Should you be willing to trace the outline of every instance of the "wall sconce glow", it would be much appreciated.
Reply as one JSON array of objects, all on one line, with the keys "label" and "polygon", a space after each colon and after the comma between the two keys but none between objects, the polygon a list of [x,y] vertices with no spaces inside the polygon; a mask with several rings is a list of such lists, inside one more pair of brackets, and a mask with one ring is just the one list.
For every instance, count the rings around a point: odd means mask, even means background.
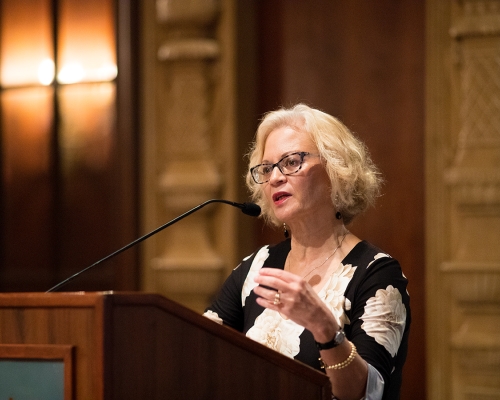
[{"label": "wall sconce glow", "polygon": [[85,69],[80,63],[68,63],[62,67],[57,76],[58,82],[62,84],[69,84],[81,82],[100,82],[111,81],[115,79],[117,75],[117,65],[110,63],[104,64],[97,68]]},{"label": "wall sconce glow", "polygon": [[112,63],[104,63],[100,67],[88,70],[86,77],[88,81],[101,82],[110,81],[114,80],[117,76],[117,66]]},{"label": "wall sconce glow", "polygon": [[58,82],[64,84],[68,84],[75,83],[83,81],[85,77],[85,73],[84,69],[80,64],[76,63],[68,63],[62,67],[58,74],[57,73],[57,78]]},{"label": "wall sconce glow", "polygon": [[53,60],[46,58],[40,64],[38,68],[37,74],[40,84],[47,86],[51,84],[54,78],[55,74],[55,68]]}]

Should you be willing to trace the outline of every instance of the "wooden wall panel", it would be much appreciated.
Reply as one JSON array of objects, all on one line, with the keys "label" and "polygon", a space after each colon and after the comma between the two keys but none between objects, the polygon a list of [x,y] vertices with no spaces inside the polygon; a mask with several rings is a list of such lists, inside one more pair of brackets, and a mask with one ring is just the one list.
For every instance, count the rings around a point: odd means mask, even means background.
[{"label": "wooden wall panel", "polygon": [[[32,3],[45,3],[37,15],[37,22],[44,21],[50,28],[50,21],[58,21],[69,29],[63,31],[72,37],[79,27],[65,18],[79,14],[73,7],[85,6],[87,19],[81,23],[92,21],[97,25],[94,34],[116,26],[115,36],[106,39],[116,43],[119,73],[115,81],[106,82],[9,88],[1,87],[0,118],[0,292],[43,291],[125,245],[138,236],[137,140],[138,136],[137,71],[137,6],[134,2],[109,0],[89,2],[65,2],[62,12],[55,1],[35,2],[0,2],[5,6],[14,6],[18,11],[2,14],[2,47],[26,52],[25,45],[15,40],[18,35],[8,34],[6,27],[31,26],[33,11]],[[65,286],[63,290],[132,290],[138,288],[138,249],[134,248]],[[52,38],[48,46],[65,45],[65,36],[59,31],[61,38]],[[80,38],[83,42],[92,40],[89,29]],[[43,34],[36,30],[25,32],[27,38]],[[110,21],[104,16],[115,12]],[[66,12],[69,6],[76,14]],[[10,47],[3,42],[9,39]]]},{"label": "wooden wall panel", "polygon": [[[284,105],[288,106],[298,102],[304,102],[338,117],[366,142],[376,163],[385,175],[386,183],[376,207],[357,219],[351,227],[353,232],[377,245],[399,260],[409,281],[413,319],[408,359],[405,367],[402,399],[425,399],[424,254],[424,29],[425,16],[424,3],[410,0],[369,2],[362,1],[338,2],[316,0],[307,2],[291,1],[259,2],[257,16],[259,37],[257,43],[257,109],[260,114]],[[257,225],[255,232],[256,245],[282,240],[282,233]]]}]

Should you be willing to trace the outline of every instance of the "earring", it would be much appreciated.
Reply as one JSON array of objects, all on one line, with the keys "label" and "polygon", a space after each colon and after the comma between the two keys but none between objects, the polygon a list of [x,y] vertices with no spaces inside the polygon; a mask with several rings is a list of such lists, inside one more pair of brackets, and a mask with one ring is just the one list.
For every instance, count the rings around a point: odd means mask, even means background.
[{"label": "earring", "polygon": [[283,223],[283,232],[286,239],[288,239],[290,235],[289,234],[288,229],[287,231],[287,227],[285,223]]},{"label": "earring", "polygon": [[[339,209],[339,199],[338,192],[335,196],[334,204],[335,208]],[[337,211],[335,215],[336,219],[338,220],[342,219],[342,215],[340,211]]]}]

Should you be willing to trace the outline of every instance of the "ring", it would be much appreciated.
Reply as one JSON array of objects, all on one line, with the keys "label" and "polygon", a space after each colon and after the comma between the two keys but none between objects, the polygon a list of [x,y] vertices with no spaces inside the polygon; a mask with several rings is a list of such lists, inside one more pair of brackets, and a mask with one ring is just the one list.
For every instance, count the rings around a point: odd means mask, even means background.
[{"label": "ring", "polygon": [[273,304],[276,305],[280,304],[280,293],[279,291],[275,293],[274,301]]}]

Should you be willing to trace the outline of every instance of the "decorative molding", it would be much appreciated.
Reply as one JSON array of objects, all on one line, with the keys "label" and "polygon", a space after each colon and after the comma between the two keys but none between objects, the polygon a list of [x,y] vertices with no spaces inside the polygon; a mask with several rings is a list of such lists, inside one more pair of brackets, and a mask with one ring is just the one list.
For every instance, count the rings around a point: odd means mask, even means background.
[{"label": "decorative molding", "polygon": [[156,0],[156,6],[157,22],[172,25],[187,25],[191,27],[202,27],[213,24],[221,8],[220,0]]},{"label": "decorative molding", "polygon": [[[226,94],[233,84],[230,80],[232,63],[229,58],[232,50],[227,48],[229,42],[221,34],[233,35],[232,26],[228,21],[233,16],[230,1],[204,0],[156,0],[154,9],[151,4],[146,5],[148,16],[154,16],[155,25],[143,27],[148,35],[143,39],[151,61],[145,65],[145,86],[150,88],[145,103],[144,171],[146,186],[144,190],[153,194],[145,196],[145,221],[171,219],[210,199],[221,197],[231,199],[234,177],[226,172],[233,171],[232,124],[232,98]],[[235,219],[216,205],[211,205],[191,215],[170,228],[159,238],[146,244],[143,289],[160,293],[197,311],[202,311],[218,289],[232,260],[234,243],[230,243],[235,231]],[[226,101],[225,114],[220,114],[219,105],[221,97]],[[216,237],[220,224],[224,224],[225,238]],[[219,164],[224,158],[225,170],[221,172]],[[230,79],[220,79],[221,74]]]},{"label": "decorative molding", "polygon": [[500,399],[500,335],[498,331],[500,320],[500,172],[498,164],[500,157],[500,0],[457,0],[450,2],[428,0],[428,81],[427,170],[428,250],[427,269],[429,289],[434,291],[428,294],[428,329],[430,340],[428,344],[429,400]]},{"label": "decorative molding", "polygon": [[452,38],[457,40],[465,38],[469,38],[479,36],[483,37],[491,35],[500,35],[500,1],[496,0],[456,0],[457,15],[452,26],[449,31]]},{"label": "decorative molding", "polygon": [[[453,302],[456,302],[455,306],[459,309],[465,307],[465,302],[469,306],[473,305],[488,304],[493,304],[497,307],[500,307],[500,269],[498,264],[492,263],[488,265],[479,265],[475,268],[465,270],[463,269],[458,270],[456,266],[450,267],[454,263],[446,263],[445,269],[441,269],[447,274],[446,278],[449,284],[449,293]],[[478,305],[476,312],[483,312],[486,310],[481,310]]]},{"label": "decorative molding", "polygon": [[493,168],[476,167],[478,168],[469,167],[465,168],[453,168],[449,169],[444,172],[444,183],[452,188],[455,199],[457,205],[462,206],[471,206],[478,205],[483,206],[486,212],[488,206],[495,206],[496,210],[490,207],[488,213],[493,214],[500,215],[500,170]]},{"label": "decorative molding", "polygon": [[210,39],[184,39],[182,40],[173,40],[163,43],[158,50],[158,59],[161,61],[172,61],[191,60],[193,61],[214,60],[219,57],[220,51],[220,47],[216,40]]},{"label": "decorative molding", "polygon": [[[454,44],[460,53],[459,58],[461,62],[457,64],[459,77],[459,85],[460,122],[461,126],[458,136],[457,149],[454,162],[458,164],[463,163],[466,151],[477,152],[471,156],[482,156],[491,151],[493,147],[500,150],[500,37],[493,39],[486,39],[482,42],[464,40]],[[483,159],[479,158],[474,164]]]},{"label": "decorative molding", "polygon": [[492,273],[500,274],[500,262],[488,262],[490,263],[482,262],[442,262],[440,269],[443,273],[464,274]]}]

